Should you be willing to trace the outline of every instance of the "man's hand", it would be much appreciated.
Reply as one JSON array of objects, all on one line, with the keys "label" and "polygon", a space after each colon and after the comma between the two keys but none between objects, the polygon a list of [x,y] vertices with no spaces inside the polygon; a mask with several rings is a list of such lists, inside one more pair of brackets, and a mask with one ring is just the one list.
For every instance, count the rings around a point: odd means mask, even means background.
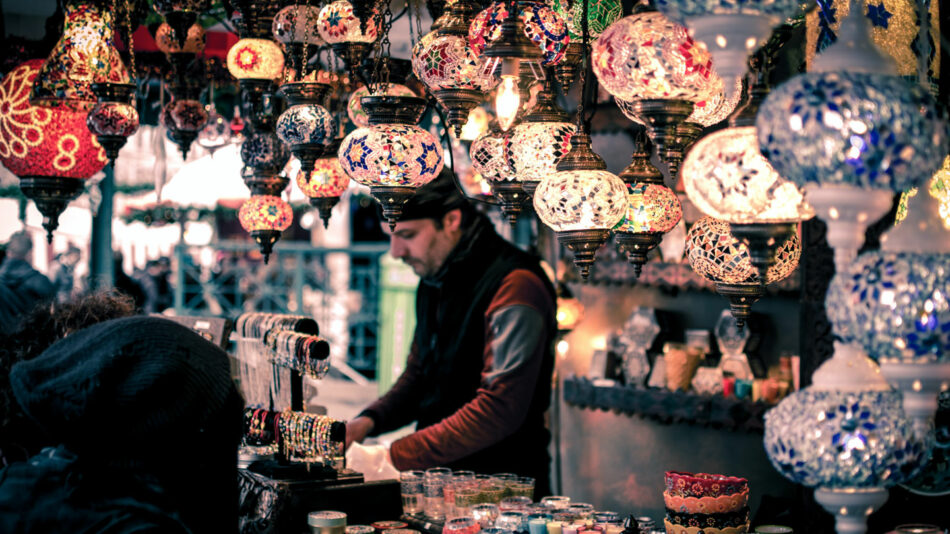
[{"label": "man's hand", "polygon": [[360,416],[347,422],[346,425],[346,439],[345,446],[347,450],[353,442],[362,442],[365,438],[372,430],[374,426],[374,422],[372,418],[365,416]]}]

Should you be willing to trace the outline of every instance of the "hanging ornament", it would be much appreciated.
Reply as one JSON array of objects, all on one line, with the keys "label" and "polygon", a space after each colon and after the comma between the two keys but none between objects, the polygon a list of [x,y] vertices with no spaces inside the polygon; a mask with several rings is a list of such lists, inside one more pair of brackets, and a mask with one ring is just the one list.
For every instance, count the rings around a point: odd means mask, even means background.
[{"label": "hanging ornament", "polygon": [[339,154],[340,163],[349,177],[368,187],[373,195],[382,206],[383,215],[392,230],[401,215],[403,206],[419,187],[431,181],[441,172],[444,163],[441,144],[431,133],[417,126],[426,109],[425,100],[414,97],[372,95],[363,98],[362,103],[368,114],[370,126],[353,131],[343,140]]},{"label": "hanging ornament", "polygon": [[87,116],[86,123],[89,130],[95,135],[98,142],[103,147],[110,162],[113,166],[120,149],[127,143],[127,138],[137,131],[139,124],[139,116],[134,101],[135,84],[113,84],[93,84],[92,88],[99,100]]},{"label": "hanging ornament", "polygon": [[185,48],[190,32],[190,28],[196,23],[201,12],[209,9],[211,5],[211,0],[153,0],[152,4],[156,12],[162,15],[174,33],[180,48]]},{"label": "hanging ornament", "polygon": [[212,97],[211,102],[206,108],[208,115],[208,119],[206,124],[199,133],[197,139],[198,144],[212,152],[226,145],[231,141],[232,133],[230,122],[223,116],[217,112]]},{"label": "hanging ornament", "polygon": [[191,144],[197,138],[199,133],[208,122],[208,113],[204,106],[199,100],[192,98],[174,98],[163,109],[159,117],[161,124],[167,129],[169,138],[179,146],[183,159],[187,159]]},{"label": "hanging ornament", "polygon": [[371,50],[373,44],[379,36],[381,23],[379,13],[374,8],[370,17],[365,24],[354,13],[353,5],[348,0],[336,0],[326,5],[320,10],[317,21],[317,29],[321,38],[330,45],[336,55],[354,72]]},{"label": "hanging ornament", "polygon": [[242,226],[258,244],[263,255],[265,264],[267,264],[274,245],[280,237],[281,232],[289,228],[293,220],[293,211],[290,205],[278,196],[266,195],[255,195],[242,204],[237,217]]},{"label": "hanging ornament", "polygon": [[68,105],[76,109],[87,111],[95,105],[97,98],[91,87],[93,83],[130,83],[130,77],[114,44],[114,14],[93,1],[71,0],[65,4],[65,18],[63,34],[44,63],[32,87],[30,100],[34,105],[49,106]]},{"label": "hanging ornament", "polygon": [[289,82],[300,81],[301,76],[306,72],[309,59],[316,53],[319,47],[326,44],[317,30],[317,21],[319,14],[319,8],[314,6],[299,4],[295,4],[284,7],[273,18],[272,29],[273,38],[283,47],[285,54],[285,65],[284,80]]},{"label": "hanging ornament", "polygon": [[470,147],[470,156],[473,168],[488,182],[495,197],[499,199],[502,214],[513,227],[516,223],[519,216],[528,197],[522,188],[522,182],[516,179],[514,170],[509,163],[509,159],[506,155],[506,149],[511,133],[502,131],[496,123],[492,123],[488,131],[476,139]]},{"label": "hanging ornament", "polygon": [[337,204],[349,185],[349,178],[343,169],[336,154],[339,148],[341,139],[335,139],[327,148],[325,156],[318,158],[315,162],[313,170],[308,173],[301,170],[296,174],[296,183],[301,190],[309,199],[311,205],[315,207],[324,223],[324,228],[327,228],[332,208]]},{"label": "hanging ornament", "polygon": [[422,37],[413,50],[412,59],[413,70],[418,78],[447,112],[446,120],[459,137],[471,111],[483,100],[484,94],[498,84],[498,78],[486,68],[487,58],[476,55],[468,41],[468,31],[478,6],[471,0],[458,0],[449,6],[447,13],[442,18],[442,25],[436,30]]},{"label": "hanging ornament", "polygon": [[156,45],[158,49],[167,55],[178,53],[200,54],[204,50],[206,34],[204,29],[200,24],[196,23],[188,28],[185,40],[183,44],[179,42],[178,36],[168,23],[163,22],[156,31],[155,38]]},{"label": "hanging ornament", "polygon": [[696,221],[688,232],[686,252],[690,264],[695,273],[716,284],[717,292],[729,299],[731,310],[741,329],[751,313],[751,307],[765,292],[765,285],[786,279],[798,265],[801,254],[801,244],[797,234],[793,233],[777,247],[774,263],[768,271],[766,279],[762,280],[752,263],[747,247],[734,238],[730,232],[729,224],[707,216]]},{"label": "hanging ornament", "polygon": [[682,205],[675,193],[663,183],[663,177],[659,170],[650,163],[650,149],[648,140],[643,133],[637,140],[632,162],[619,176],[626,184],[626,212],[620,223],[614,228],[615,238],[621,252],[626,254],[628,260],[634,267],[635,276],[639,278],[650,251],[657,247],[666,233],[673,229],[682,217]]},{"label": "hanging ornament", "polygon": [[640,11],[613,24],[594,42],[592,52],[593,70],[604,89],[620,100],[630,102],[630,111],[644,123],[661,159],[669,167],[671,184],[676,181],[680,162],[689,143],[698,137],[697,127],[687,127],[687,120],[693,112],[696,103],[712,101],[723,88],[721,79],[715,76],[709,53],[690,38],[686,28],[671,21],[658,12],[639,7]]},{"label": "hanging ornament", "polygon": [[273,40],[258,38],[245,38],[240,40],[229,49],[227,57],[227,64],[229,72],[239,81],[248,80],[263,80],[272,81],[281,78],[284,66],[284,56],[279,46]]},{"label": "hanging ornament", "polygon": [[85,180],[101,170],[108,161],[105,152],[86,126],[86,113],[65,105],[40,107],[31,105],[29,98],[31,89],[44,62],[38,59],[29,61],[12,69],[0,84],[0,149],[0,162],[11,172],[20,178],[20,187],[26,197],[34,201],[44,217],[43,225],[47,232],[48,241],[52,242],[52,232],[58,227],[58,218],[69,202],[82,192]]},{"label": "hanging ornament", "polygon": [[580,271],[583,279],[587,279],[597,250],[606,243],[610,229],[620,223],[624,216],[626,205],[624,184],[617,176],[607,171],[605,163],[591,148],[589,135],[582,131],[572,136],[571,150],[557,165],[556,171],[542,179],[533,195],[533,204],[539,219],[554,230],[560,243],[574,253],[574,262]]},{"label": "hanging ornament", "polygon": [[314,161],[323,154],[327,144],[333,140],[336,134],[336,126],[332,116],[322,105],[331,89],[330,85],[314,82],[295,82],[283,84],[279,91],[288,101],[290,105],[279,117],[276,126],[276,134],[288,147],[293,155],[300,159],[302,172],[308,172],[313,169]]}]

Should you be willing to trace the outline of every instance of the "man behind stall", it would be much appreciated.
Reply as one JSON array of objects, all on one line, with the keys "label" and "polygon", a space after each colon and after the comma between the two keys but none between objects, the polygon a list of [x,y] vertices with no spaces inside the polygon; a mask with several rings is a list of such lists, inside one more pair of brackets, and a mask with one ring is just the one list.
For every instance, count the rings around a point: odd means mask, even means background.
[{"label": "man behind stall", "polygon": [[416,329],[406,368],[390,391],[347,424],[347,444],[417,422],[417,431],[393,443],[389,452],[395,468],[405,470],[443,466],[485,473],[509,472],[536,478],[538,496],[549,492],[549,435],[543,416],[549,405],[554,358],[553,337],[556,333],[554,289],[537,260],[501,238],[488,220],[459,193],[448,171],[435,180],[419,190],[406,205],[391,237],[391,254],[406,263],[421,277],[416,298]]}]

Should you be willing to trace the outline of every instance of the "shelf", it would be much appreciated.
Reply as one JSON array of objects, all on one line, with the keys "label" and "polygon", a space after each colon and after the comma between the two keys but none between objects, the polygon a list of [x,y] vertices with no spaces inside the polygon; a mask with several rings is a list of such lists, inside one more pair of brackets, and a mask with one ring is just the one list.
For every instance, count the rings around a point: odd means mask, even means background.
[{"label": "shelf", "polygon": [[678,392],[654,388],[638,388],[622,385],[600,386],[583,377],[568,377],[563,382],[564,399],[567,404],[580,408],[608,410],[653,420],[666,424],[681,423],[696,425],[731,431],[742,431],[756,433],[764,433],[764,415],[773,405],[763,402],[753,402],[741,399],[697,394],[689,392]]}]

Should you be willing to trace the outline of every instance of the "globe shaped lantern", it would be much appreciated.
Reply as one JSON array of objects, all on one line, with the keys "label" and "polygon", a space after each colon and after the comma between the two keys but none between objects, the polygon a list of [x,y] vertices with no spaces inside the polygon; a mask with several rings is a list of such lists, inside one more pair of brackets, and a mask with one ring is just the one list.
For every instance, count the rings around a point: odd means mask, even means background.
[{"label": "globe shaped lantern", "polygon": [[292,81],[299,81],[299,77],[305,71],[308,60],[317,51],[318,47],[326,45],[317,28],[317,21],[319,17],[319,7],[301,4],[287,5],[275,15],[272,24],[272,32],[274,39],[284,48],[286,66],[291,72],[289,77],[286,72],[284,77]]},{"label": "globe shaped lantern", "polygon": [[641,7],[641,11],[618,21],[605,30],[594,43],[592,50],[593,70],[603,88],[618,99],[630,102],[630,110],[643,121],[660,157],[670,168],[670,174],[674,181],[687,144],[697,135],[682,136],[683,125],[693,112],[696,103],[710,101],[722,89],[713,73],[713,66],[708,52],[692,40],[685,27],[670,20],[660,13]]},{"label": "globe shaped lantern", "polygon": [[682,172],[684,187],[690,200],[705,214],[730,223],[732,234],[747,246],[754,266],[758,269],[760,278],[764,278],[774,259],[776,244],[784,242],[787,236],[795,232],[797,223],[814,216],[814,210],[805,202],[802,190],[794,183],[780,176],[759,151],[755,126],[755,117],[761,103],[768,93],[767,81],[773,57],[784,38],[773,38],[756,54],[748,80],[749,89],[741,107],[729,121],[729,127],[705,136],[690,151],[684,161]]},{"label": "globe shaped lantern", "polygon": [[764,295],[766,285],[786,278],[797,268],[801,254],[801,244],[797,234],[793,233],[777,247],[775,262],[768,271],[763,281],[751,260],[748,248],[731,235],[729,224],[707,216],[696,221],[687,234],[686,254],[689,262],[695,273],[716,284],[717,292],[729,299],[731,310],[740,329],[751,314],[751,306]]},{"label": "globe shaped lantern", "polygon": [[271,82],[280,78],[284,68],[284,56],[279,46],[273,40],[260,38],[242,38],[229,49],[227,56],[227,64],[229,73],[241,82],[248,80],[259,80]]},{"label": "globe shaped lantern", "polygon": [[352,69],[356,68],[369,53],[380,32],[380,22],[378,13],[374,12],[368,21],[362,21],[354,12],[353,6],[348,0],[336,0],[324,6],[319,12],[317,20],[317,29],[321,38],[330,45],[336,55]]},{"label": "globe shaped lantern", "polygon": [[524,192],[531,198],[538,185],[544,177],[556,172],[558,163],[571,150],[571,139],[577,130],[576,126],[568,121],[568,116],[557,104],[551,81],[549,77],[545,82],[542,91],[538,93],[536,105],[513,130],[505,149],[509,165],[514,171],[515,179],[520,182]]},{"label": "globe shaped lantern", "polygon": [[738,3],[727,0],[657,0],[656,8],[670,18],[687,26],[695,40],[702,43],[710,52],[718,73],[726,80],[743,77],[746,71],[748,56],[767,41],[774,27],[804,12],[798,0],[755,0]]},{"label": "globe shaped lantern", "polygon": [[[362,98],[370,95],[370,89],[364,85],[358,88],[351,94],[347,104],[347,114],[353,124],[358,127],[365,127],[369,125],[369,116],[362,106]],[[409,87],[402,84],[394,83],[380,83],[375,94],[404,97],[418,97]]]},{"label": "globe shaped lantern", "polygon": [[185,37],[184,43],[180,42],[178,36],[172,28],[167,22],[163,22],[156,31],[155,38],[156,45],[158,49],[167,55],[179,53],[199,54],[205,49],[205,43],[206,33],[203,27],[197,23],[191,25],[187,30]]},{"label": "globe shaped lantern", "polygon": [[554,67],[559,81],[564,89],[570,87],[576,78],[580,68],[582,59],[585,55],[582,42],[583,34],[583,22],[584,6],[587,5],[588,29],[589,38],[596,38],[608,27],[623,16],[622,2],[615,0],[589,0],[588,2],[567,0],[554,0],[551,4],[552,8],[566,21],[569,37],[569,44],[565,51],[564,58]]},{"label": "globe shaped lantern", "polygon": [[336,154],[340,145],[340,139],[336,139],[328,146],[324,155],[316,160],[313,168],[310,172],[298,171],[296,177],[296,183],[303,193],[309,198],[310,204],[316,207],[326,229],[330,217],[332,208],[337,204],[349,185],[349,178],[343,169]]},{"label": "globe shaped lantern", "polygon": [[938,120],[932,97],[920,86],[911,84],[897,76],[893,60],[879,51],[871,41],[863,8],[853,6],[849,17],[842,23],[837,42],[814,60],[810,72],[792,78],[771,92],[760,108],[755,122],[761,151],[780,175],[805,188],[808,202],[829,226],[828,239],[835,252],[836,269],[845,273],[863,240],[866,226],[882,217],[891,207],[893,194],[918,185],[931,178],[946,154],[946,131]]},{"label": "globe shaped lantern", "polygon": [[866,518],[887,500],[887,487],[909,480],[928,457],[928,444],[918,438],[901,405],[900,394],[890,389],[876,364],[856,346],[836,342],[834,355],[813,373],[812,385],[787,397],[765,415],[765,450],[775,468],[793,482],[816,488],[815,499],[836,518],[836,528],[838,533],[862,533],[867,531]]},{"label": "globe shaped lantern", "polygon": [[291,153],[301,161],[301,171],[307,173],[313,170],[315,160],[324,154],[325,147],[336,137],[336,127],[334,119],[322,105],[331,89],[331,85],[315,82],[294,82],[281,85],[280,92],[291,105],[279,116],[276,126],[276,134],[288,147]]},{"label": "globe shaped lantern", "polygon": [[352,131],[343,141],[338,155],[340,163],[349,177],[370,188],[371,193],[382,206],[383,215],[392,230],[401,215],[403,206],[419,187],[431,181],[441,172],[444,163],[441,144],[432,134],[416,125],[425,112],[426,104],[422,98],[374,95],[363,98],[362,104],[369,115],[370,126]]},{"label": "globe shaped lantern", "polygon": [[32,105],[29,100],[30,92],[43,64],[41,59],[26,62],[12,69],[0,83],[0,162],[20,179],[20,187],[26,197],[33,200],[44,217],[43,225],[48,233],[48,240],[52,242],[52,232],[58,227],[58,218],[69,202],[82,192],[85,180],[101,170],[108,160],[104,151],[86,125],[86,113],[65,105],[40,107]]},{"label": "globe shaped lantern", "polygon": [[476,55],[468,41],[468,31],[478,5],[471,0],[458,0],[449,6],[445,15],[441,18],[442,26],[425,35],[413,49],[412,60],[413,72],[447,112],[446,122],[455,129],[456,137],[461,136],[461,130],[468,119],[469,113],[484,99],[484,94],[497,85],[498,79],[486,66],[487,58]]},{"label": "globe shaped lantern", "polygon": [[254,195],[241,206],[238,216],[241,225],[252,237],[258,243],[266,265],[274,245],[279,239],[281,232],[289,228],[293,220],[293,211],[290,205],[278,196],[268,195]]},{"label": "globe shaped lantern", "polygon": [[72,0],[66,3],[64,28],[63,33],[37,75],[31,91],[30,100],[34,105],[49,106],[67,105],[86,111],[90,110],[98,100],[92,89],[92,83],[129,83],[130,76],[114,44],[114,13],[94,2]]},{"label": "globe shaped lantern", "polygon": [[495,113],[502,129],[507,130],[512,126],[522,106],[522,92],[535,81],[545,78],[542,68],[556,65],[562,60],[569,41],[566,24],[558,14],[542,2],[520,1],[509,0],[496,2],[478,14],[472,22],[468,34],[469,44],[475,55],[488,57],[487,72],[499,72],[501,82],[495,96]]},{"label": "globe shaped lantern", "polygon": [[162,15],[172,30],[180,48],[185,48],[187,42],[190,38],[191,29],[198,19],[199,14],[212,6],[210,0],[155,0],[152,4],[156,12]]},{"label": "globe shaped lantern", "polygon": [[94,84],[93,89],[99,99],[96,105],[92,108],[87,116],[86,123],[89,130],[95,135],[98,142],[103,147],[110,162],[113,166],[119,151],[127,142],[127,138],[137,131],[139,124],[139,116],[134,103],[135,84]]},{"label": "globe shaped lantern", "polygon": [[186,159],[192,142],[197,138],[199,133],[207,123],[209,115],[204,105],[198,100],[194,98],[175,98],[165,106],[159,115],[160,123],[167,128],[169,138],[179,146],[183,159]]},{"label": "globe shaped lantern", "polygon": [[627,201],[626,212],[620,223],[613,229],[620,252],[625,253],[630,263],[634,265],[635,276],[639,277],[648,255],[661,241],[664,235],[675,227],[682,217],[682,206],[676,194],[664,184],[662,174],[650,161],[650,149],[649,142],[645,135],[641,135],[637,141],[632,163],[619,175],[627,187]]},{"label": "globe shaped lantern", "polygon": [[522,187],[522,182],[518,181],[506,155],[506,147],[510,141],[511,132],[503,132],[495,121],[485,133],[478,137],[472,144],[470,148],[470,156],[473,168],[488,182],[495,197],[499,199],[500,207],[503,215],[511,225],[515,225],[525,202],[528,197]]},{"label": "globe shaped lantern", "polygon": [[557,165],[556,172],[549,174],[541,181],[533,195],[533,204],[540,220],[555,231],[559,242],[574,253],[574,263],[579,269],[583,278],[587,279],[597,250],[606,243],[610,229],[620,223],[624,216],[626,208],[625,184],[615,175],[607,171],[604,161],[590,149],[590,136],[583,131],[573,136],[571,152]]},{"label": "globe shaped lantern", "polygon": [[251,191],[252,195],[264,195],[279,196],[289,183],[289,179],[280,175],[291,155],[286,146],[275,133],[264,129],[258,129],[247,136],[241,146],[241,157],[245,166],[242,172],[245,183]]}]

